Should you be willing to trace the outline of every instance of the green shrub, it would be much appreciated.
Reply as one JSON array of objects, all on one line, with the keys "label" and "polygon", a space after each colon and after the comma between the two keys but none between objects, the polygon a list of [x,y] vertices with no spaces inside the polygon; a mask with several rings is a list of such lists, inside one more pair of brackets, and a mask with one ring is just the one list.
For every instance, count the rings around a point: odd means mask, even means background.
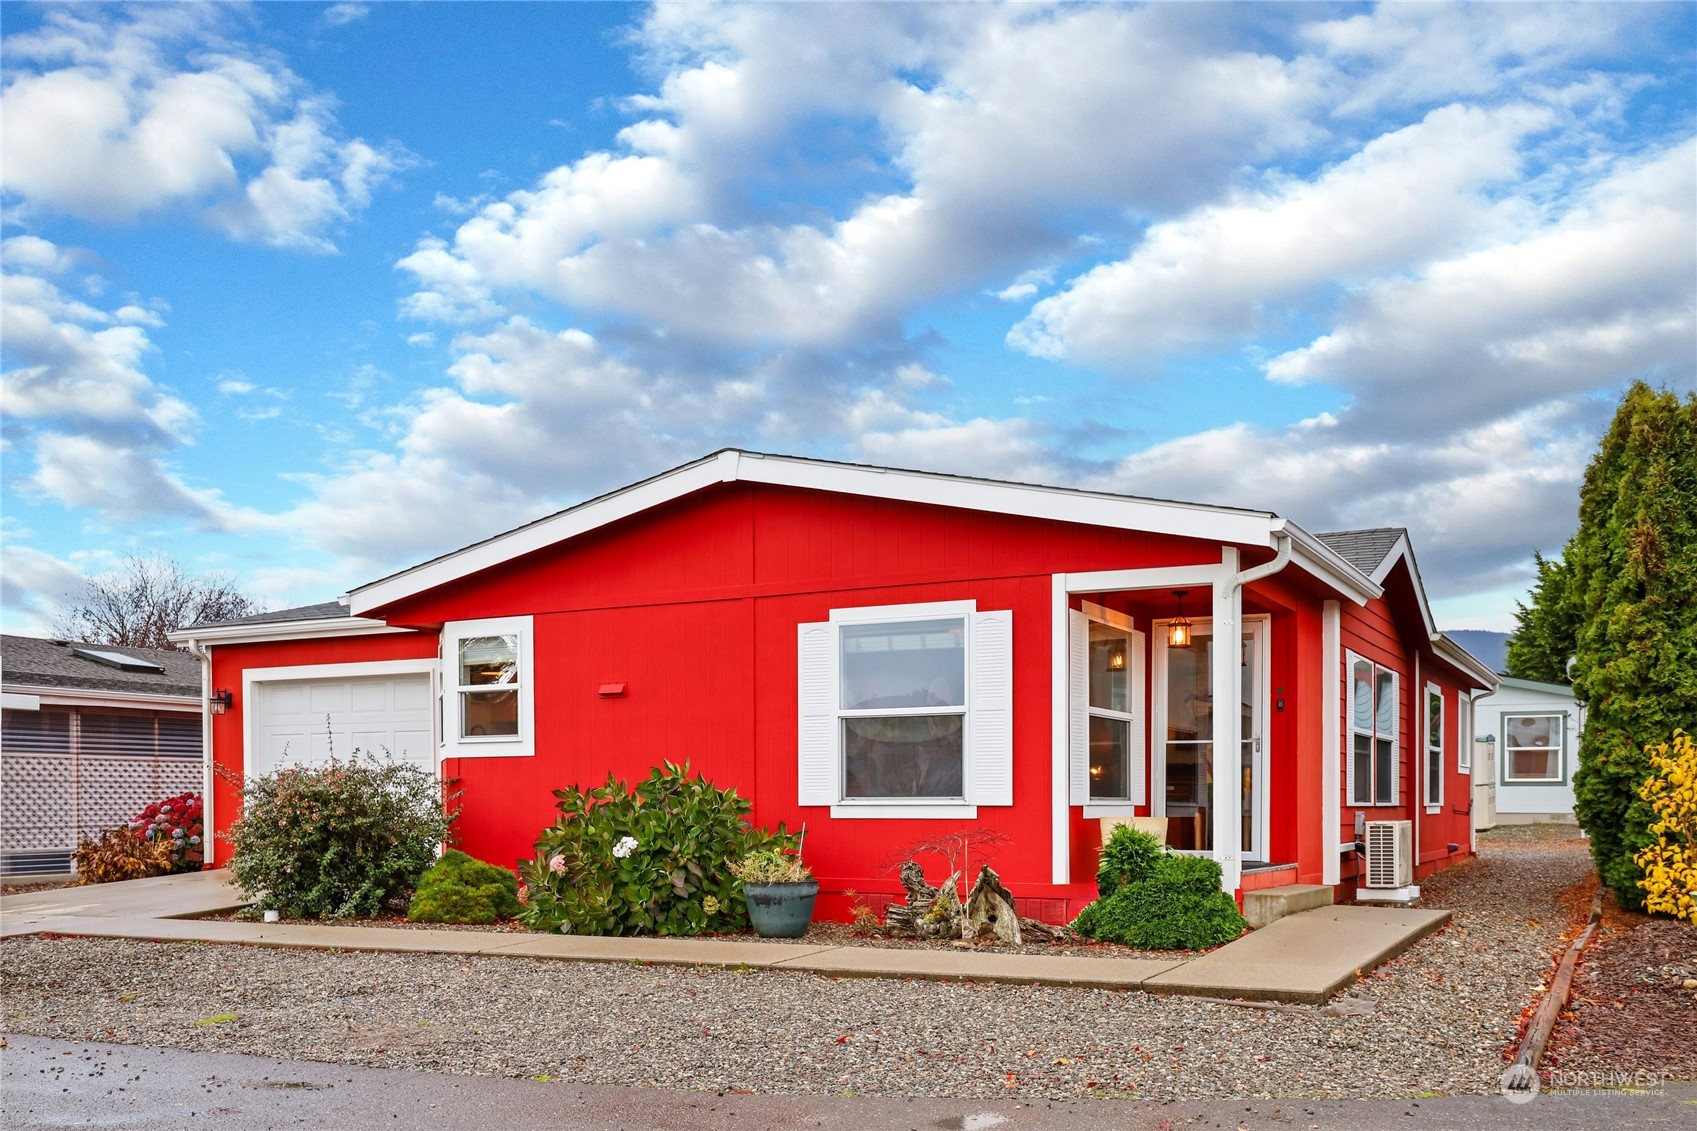
[{"label": "green shrub", "polygon": [[517,897],[518,881],[513,872],[475,859],[460,851],[449,849],[420,878],[408,912],[408,920],[416,922],[487,924],[516,917],[521,909]]},{"label": "green shrub", "polygon": [[369,756],[356,749],[350,757],[317,767],[287,768],[245,783],[243,809],[229,836],[235,852],[229,868],[238,885],[264,909],[275,909],[291,918],[373,916],[391,899],[405,895],[434,860],[438,847],[447,840],[453,815],[445,806],[442,785],[434,774],[413,764]]},{"label": "green shrub", "polygon": [[527,897],[520,918],[531,929],[601,935],[681,935],[746,928],[746,908],[730,866],[756,849],[796,850],[795,839],[780,826],[776,834],[752,827],[746,819],[752,805],[733,790],[721,790],[684,767],[666,761],[633,790],[610,775],[603,786],[586,792],[574,786],[555,791],[560,818],[539,837],[534,858],[519,865]]},{"label": "green shrub", "polygon": [[1157,837],[1128,825],[1120,825],[1114,829],[1101,851],[1097,876],[1099,895],[1105,896],[1121,887],[1144,880],[1165,851]]},{"label": "green shrub", "polygon": [[1072,926],[1084,936],[1144,949],[1204,949],[1237,939],[1247,927],[1231,895],[1221,890],[1221,870],[1215,861],[1202,857],[1162,852],[1149,867],[1146,878],[1117,888],[1085,907]]},{"label": "green shrub", "polygon": [[730,864],[730,871],[744,884],[804,883],[813,880],[813,875],[800,856],[777,848],[768,848],[749,853],[740,860]]}]

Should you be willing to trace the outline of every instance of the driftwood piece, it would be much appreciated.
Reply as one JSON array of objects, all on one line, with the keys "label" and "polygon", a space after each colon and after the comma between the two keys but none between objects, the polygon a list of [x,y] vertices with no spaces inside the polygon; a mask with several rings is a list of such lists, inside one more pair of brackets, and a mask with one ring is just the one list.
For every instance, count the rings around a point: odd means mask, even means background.
[{"label": "driftwood piece", "polygon": [[918,933],[921,938],[959,939],[963,937],[963,915],[955,876],[951,874],[937,891],[929,909],[918,919]]},{"label": "driftwood piece", "polygon": [[1041,942],[1056,943],[1074,941],[1078,938],[1076,934],[1069,926],[1051,924],[1025,917],[1020,917],[1019,922],[1023,939],[1028,942]]},{"label": "driftwood piece", "polygon": [[914,861],[910,860],[901,864],[899,877],[907,896],[906,904],[891,904],[886,908],[884,925],[887,931],[894,935],[908,937],[923,937],[922,922],[935,903],[938,891],[925,880],[923,869]]},{"label": "driftwood piece", "polygon": [[966,901],[966,920],[963,937],[979,940],[992,940],[1018,946],[1022,941],[1020,920],[1013,903],[1013,897],[988,865],[983,865]]}]

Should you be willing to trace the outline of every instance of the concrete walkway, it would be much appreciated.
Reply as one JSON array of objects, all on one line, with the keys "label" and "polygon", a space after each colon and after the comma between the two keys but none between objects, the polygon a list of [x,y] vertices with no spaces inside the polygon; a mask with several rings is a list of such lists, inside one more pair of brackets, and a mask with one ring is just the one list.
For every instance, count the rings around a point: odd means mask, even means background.
[{"label": "concrete walkway", "polygon": [[547,934],[212,921],[196,917],[237,909],[248,902],[221,870],[94,886],[65,888],[0,897],[0,937],[37,933],[169,941],[202,941],[267,946],[512,956],[580,961],[606,961],[804,970],[831,976],[894,977],[1062,985],[1316,1004],[1441,926],[1449,912],[1343,906],[1292,915],[1198,959],[1127,959],[1012,954],[966,949],[922,950],[734,940],[670,938],[616,938]]}]

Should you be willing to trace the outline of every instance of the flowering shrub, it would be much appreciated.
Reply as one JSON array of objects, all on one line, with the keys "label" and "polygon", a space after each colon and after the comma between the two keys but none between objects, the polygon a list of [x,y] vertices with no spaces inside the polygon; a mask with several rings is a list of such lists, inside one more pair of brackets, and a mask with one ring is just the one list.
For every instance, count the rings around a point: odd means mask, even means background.
[{"label": "flowering shrub", "polygon": [[522,921],[532,929],[602,935],[660,934],[675,935],[737,930],[747,926],[746,909],[730,865],[752,851],[766,847],[793,848],[794,839],[780,827],[775,835],[751,826],[746,817],[752,806],[733,790],[721,790],[684,767],[666,761],[633,790],[610,775],[603,786],[585,792],[573,786],[555,792],[560,818],[537,839],[534,859],[520,863]]},{"label": "flowering shrub", "polygon": [[275,909],[292,918],[374,916],[389,900],[404,897],[435,859],[437,848],[447,840],[454,814],[436,775],[411,763],[377,758],[355,750],[350,758],[315,767],[287,768],[245,783],[243,812],[228,836],[235,850],[230,869],[236,883],[264,909]]},{"label": "flowering shrub", "polygon": [[95,884],[151,877],[167,874],[172,865],[170,850],[162,841],[151,841],[126,827],[103,831],[98,840],[82,839],[73,856],[80,884]]},{"label": "flowering shrub", "polygon": [[142,839],[164,845],[170,852],[170,873],[200,871],[205,858],[204,849],[203,799],[199,793],[191,791],[147,806],[129,825],[129,829]]},{"label": "flowering shrub", "polygon": [[1647,892],[1646,909],[1697,923],[1697,745],[1684,730],[1675,730],[1672,743],[1664,743],[1649,749],[1652,773],[1639,789],[1639,796],[1650,804],[1657,818],[1648,831],[1658,839],[1635,855],[1634,860],[1646,873],[1638,885]]}]

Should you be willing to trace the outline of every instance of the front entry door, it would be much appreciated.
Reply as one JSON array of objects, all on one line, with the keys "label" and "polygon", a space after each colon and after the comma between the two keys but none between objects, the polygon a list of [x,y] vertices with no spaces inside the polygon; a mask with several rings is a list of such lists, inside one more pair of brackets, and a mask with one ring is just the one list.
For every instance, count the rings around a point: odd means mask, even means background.
[{"label": "front entry door", "polygon": [[[1207,853],[1213,851],[1213,782],[1218,766],[1213,740],[1215,697],[1212,682],[1212,651],[1216,644],[1209,622],[1195,623],[1189,648],[1168,647],[1164,627],[1157,622],[1155,635],[1156,665],[1155,771],[1161,779],[1154,784],[1155,813],[1168,818],[1167,844],[1175,850]],[[1265,748],[1266,618],[1246,618],[1241,640],[1241,679],[1236,708],[1242,712],[1241,747],[1229,770],[1240,776],[1239,813],[1242,857],[1265,860],[1266,789]]]}]

